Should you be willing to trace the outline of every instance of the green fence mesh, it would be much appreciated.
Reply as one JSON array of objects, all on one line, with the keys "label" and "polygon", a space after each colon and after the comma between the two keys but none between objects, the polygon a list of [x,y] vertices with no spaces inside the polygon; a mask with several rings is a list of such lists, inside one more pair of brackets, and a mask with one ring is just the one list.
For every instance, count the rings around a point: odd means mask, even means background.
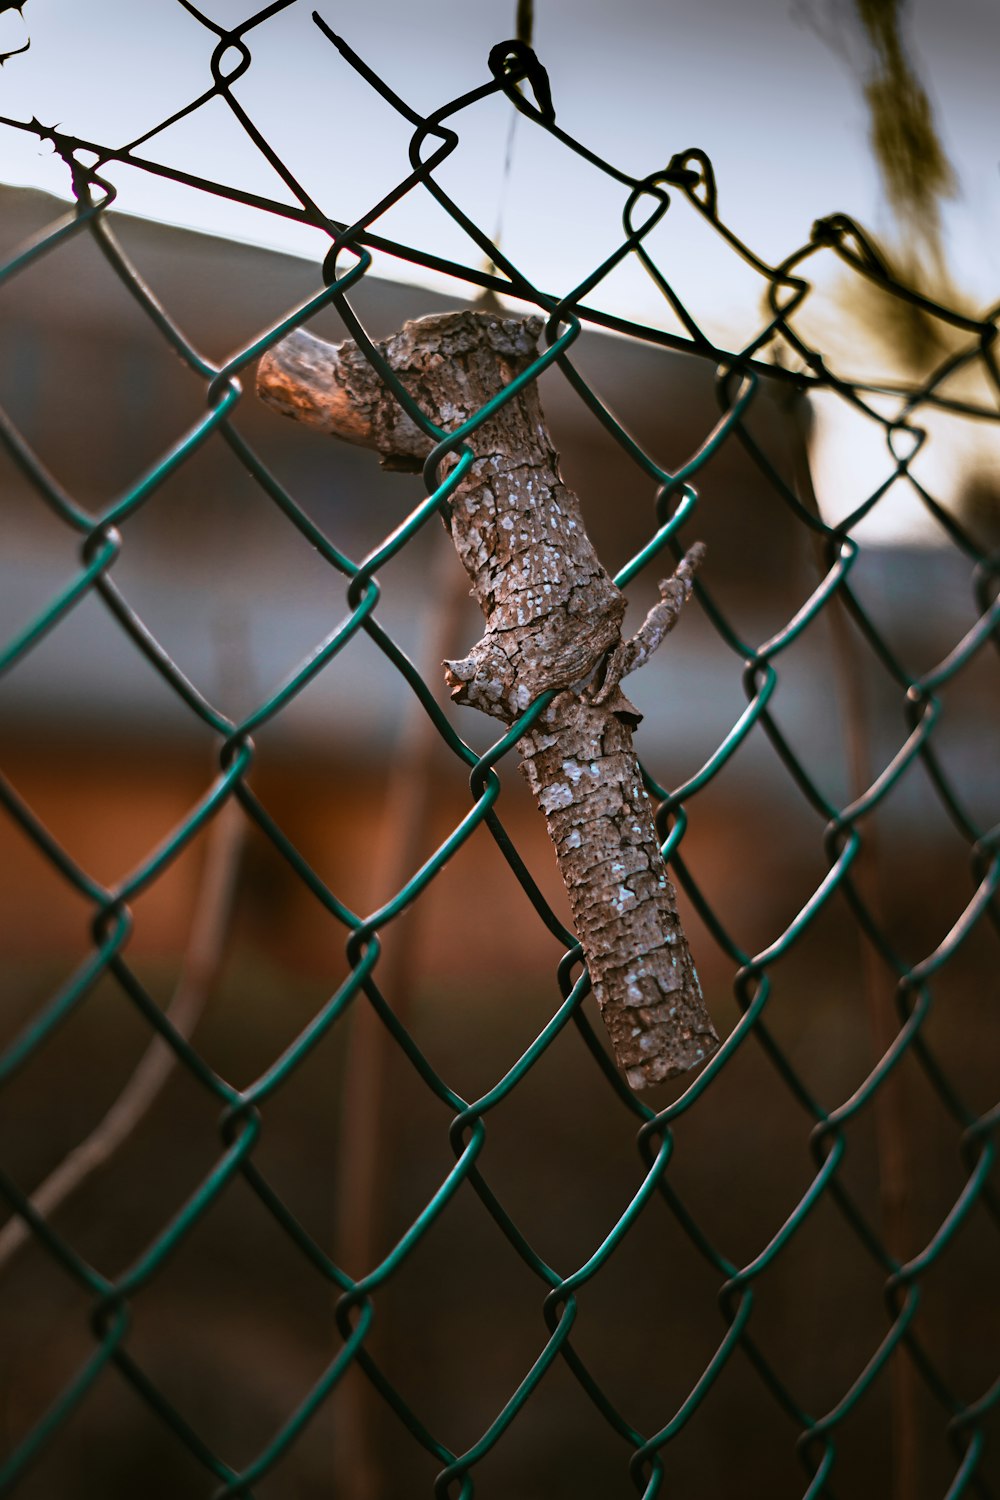
[{"label": "green fence mesh", "polygon": [[[130,299],[200,385],[205,411],[127,490],[95,513],[56,480],[6,414],[0,429],[6,452],[79,548],[72,579],[3,646],[3,671],[30,675],[36,646],[73,628],[80,603],[95,599],[217,745],[218,773],[174,832],[112,885],[83,868],[9,781],[0,781],[12,862],[30,846],[88,907],[92,940],[87,958],[5,1044],[1,1076],[30,1075],[54,1034],[109,982],[219,1111],[218,1146],[210,1168],[126,1270],[103,1273],[30,1200],[31,1184],[0,1176],[3,1195],[45,1256],[85,1294],[94,1346],[41,1416],[9,1427],[0,1492],[28,1485],[94,1388],[118,1376],[192,1460],[189,1494],[299,1493],[296,1464],[303,1433],[359,1370],[415,1467],[404,1492],[456,1497],[489,1492],[490,1460],[529,1415],[556,1369],[573,1377],[586,1409],[571,1445],[587,1454],[590,1431],[610,1434],[622,1493],[670,1496],[672,1452],[694,1433],[706,1483],[683,1494],[713,1494],[711,1449],[728,1441],[716,1394],[736,1364],[753,1373],[751,1416],[733,1440],[753,1466],[750,1427],[799,1454],[803,1473],[782,1492],[812,1497],[837,1493],[839,1452],[876,1391],[904,1447],[908,1420],[951,1441],[951,1473],[910,1494],[991,1495],[987,1437],[1000,1397],[987,1332],[995,1318],[998,1200],[990,1184],[999,1108],[975,1101],[951,1038],[972,1028],[975,1051],[994,1054],[1000,846],[974,775],[939,748],[952,694],[974,672],[995,692],[1000,556],[911,472],[928,412],[994,422],[997,409],[955,393],[955,374],[977,369],[985,390],[999,391],[994,312],[978,319],[928,300],[894,278],[862,228],[839,214],[815,224],[808,242],[773,267],[720,221],[711,162],[693,149],[645,179],[630,176],[560,130],[543,68],[523,42],[495,47],[484,83],[423,119],[316,16],[317,32],[412,128],[409,165],[396,188],[353,225],[328,219],[242,106],[235,85],[253,64],[251,43],[292,0],[278,0],[231,30],[195,15],[215,38],[211,86],[157,129],[223,103],[292,194],[292,207],[163,165],[143,153],[158,130],[114,150],[33,120],[2,123],[51,143],[71,174],[76,209],[5,262],[0,280],[7,287],[42,258],[54,278],[70,242],[89,235]],[[581,954],[524,865],[500,819],[513,746],[542,703],[482,755],[470,749],[441,705],[441,683],[425,680],[379,618],[380,575],[444,506],[458,471],[439,483],[440,462],[464,441],[444,435],[427,466],[428,493],[360,563],[347,556],[263,462],[238,428],[244,377],[263,352],[322,308],[335,307],[367,355],[391,382],[352,302],[376,249],[545,313],[549,348],[533,372],[553,364],[636,467],[653,500],[645,545],[617,574],[622,588],[659,573],[699,531],[699,470],[740,444],[781,507],[781,527],[807,540],[819,581],[767,640],[748,640],[714,595],[709,564],[696,597],[742,685],[744,704],[695,775],[673,789],[644,769],[665,848],[690,913],[731,974],[734,1022],[712,1062],[655,1110],[625,1087],[591,1024]],[[236,723],[184,674],[114,580],[135,519],[204,445],[227,444],[266,498],[323,558],[346,606],[336,627],[255,710]],[[229,803],[236,805],[303,883],[346,949],[348,974],[299,1033],[246,1088],[227,1082],[167,1017],[126,950],[136,904]],[[467,812],[377,911],[354,912],[320,876],[255,791],[255,739],[319,673],[337,674],[344,650],[362,632],[402,678],[472,792]],[[329,1364],[275,1427],[245,1436],[245,1456],[228,1455],[132,1343],[131,1325],[174,1251],[198,1238],[223,1195],[240,1178],[295,1251],[297,1278],[333,1290]],[[390,1250],[355,1278],[334,1261],[259,1162],[270,1106],[355,1007],[370,1007],[441,1115],[454,1160]],[[479,1098],[464,1098],[440,1072],[379,985],[384,938],[474,835],[495,840],[538,920],[563,942],[555,1004],[536,1038]],[[126,255],[107,216],[120,163],[322,229],[331,244],[314,296],[218,366],[204,357]],[[552,293],[535,287],[446,192],[435,174],[458,145],[463,114],[498,92],[529,122],[623,187],[622,243],[581,285]],[[482,1387],[476,1436],[457,1444],[447,1421],[423,1411],[420,1378],[397,1379],[375,1354],[372,1333],[382,1300],[462,1195],[473,1195],[524,1274],[517,1293],[538,1318],[534,1352],[495,1399],[490,1340],[475,1325],[495,1289],[479,1281],[444,1354],[456,1386]],[[577,1031],[588,1060],[582,1096],[543,1072],[549,1114],[570,1133],[599,1090],[633,1128],[641,1168],[618,1174],[627,1205],[609,1217],[582,1260],[556,1268],[535,1248],[490,1176],[486,1137],[516,1091],[527,1091],[562,1034]],[[824,866],[793,917],[755,952],[740,946],[741,911],[719,912],[683,855],[688,822],[751,742],[767,744],[783,771],[785,805],[807,808]],[[870,973],[894,990],[894,1023],[841,1102],[821,1098],[771,1022],[790,955],[833,910],[850,916]],[[918,671],[854,580],[867,548],[855,535],[862,521],[905,488],[935,522],[941,546],[965,566],[971,601],[967,628]],[[864,1313],[868,1352],[832,1398],[805,1394],[758,1310],[813,1221],[839,1257],[860,1254],[885,1303]],[[842,800],[804,760],[782,721],[782,673],[802,636],[828,620],[849,663],[898,714],[898,741]],[[584,325],[607,328],[715,367],[719,420],[669,472],[619,423],[575,365],[573,344]],[[719,1296],[705,1291],[700,1352],[674,1347],[669,1322],[659,1330],[664,1380],[646,1376],[642,1422],[615,1393],[642,1303],[606,1314],[624,1340],[611,1366],[587,1353],[587,1298],[630,1238],[655,1212],[662,1239],[655,1272],[669,1282],[684,1237]],[[834,360],[805,341],[794,316],[810,295],[809,257],[834,253],[849,276],[919,310],[954,336],[920,379],[864,382],[838,375]],[[854,498],[837,525],[822,519],[801,463],[792,477],[758,442],[751,418],[765,391],[783,393],[791,432],[805,432],[807,398],[828,391],[885,436],[886,468],[877,490]],[[761,279],[764,312],[757,335],[740,351],[718,349],[678,297],[646,242],[674,198],[682,198]],[[898,942],[863,868],[879,813],[906,797],[916,777],[930,790],[965,850],[966,889],[925,869],[921,926]],[[811,1167],[749,1254],[731,1254],[704,1207],[716,1163],[758,1128],[778,1095],[794,1103],[794,1146],[811,1151]],[[898,1243],[884,1189],[899,1129],[910,1133],[907,1192],[925,1171],[914,1119],[884,1106],[902,1070],[914,1070],[963,1165],[960,1186],[920,1243]],[[380,235],[374,227],[391,206],[412,193],[429,192],[494,268],[481,272]],[[603,279],[628,258],[643,264],[685,332],[638,326],[587,306]],[[765,1087],[711,1135],[727,1074],[749,1048],[766,1058]],[[851,1132],[875,1116],[883,1193],[865,1196],[849,1177]],[[952,1261],[975,1295],[946,1338],[923,1310]],[[844,1024],[865,1029],[858,964],[838,984]],[[955,1249],[974,1222],[988,1249],[971,1273]],[[674,1148],[709,1185],[694,1208]],[[975,1378],[965,1373],[953,1346],[980,1347]],[[848,713],[850,682],[828,685],[841,718]],[[983,958],[971,978],[959,959],[970,943]],[[937,1032],[928,1018],[943,988],[949,1004]],[[766,878],[744,852],[743,888]],[[242,1402],[238,1358],[229,1379],[232,1405]],[[774,813],[768,839],[780,850],[784,815]],[[805,1306],[825,1299],[822,1279],[807,1288]],[[838,1318],[836,1308],[826,1336],[833,1366]],[[806,1005],[810,981],[798,973],[792,989]],[[966,1002],[990,987],[995,1009]],[[928,596],[914,606],[933,619],[938,601]],[[701,1129],[678,1147],[689,1115]],[[526,1469],[516,1489],[536,1493]]]}]

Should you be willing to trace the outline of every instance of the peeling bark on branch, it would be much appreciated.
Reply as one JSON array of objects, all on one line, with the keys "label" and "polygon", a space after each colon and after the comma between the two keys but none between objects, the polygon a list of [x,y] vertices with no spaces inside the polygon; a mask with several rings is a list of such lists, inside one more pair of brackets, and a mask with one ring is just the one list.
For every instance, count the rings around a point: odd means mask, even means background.
[{"label": "peeling bark on branch", "polygon": [[[698,983],[632,746],[632,732],[642,717],[621,690],[620,678],[643,665],[675,623],[704,550],[698,543],[661,587],[661,599],[631,641],[620,639],[626,601],[598,559],[584,528],[578,500],[563,482],[533,382],[485,422],[470,438],[476,461],[451,497],[450,533],[486,619],[486,633],[465,658],[444,663],[452,697],[512,724],[544,691],[558,694],[519,744],[523,771],[546,818],[597,999],[620,1064],[633,1088],[641,1088],[701,1064],[719,1044]],[[418,469],[433,445],[405,414],[355,344],[332,346],[299,329],[263,358],[258,369],[257,394],[282,413],[379,452],[384,467]],[[541,322],[468,311],[422,318],[378,346],[393,370],[435,424],[450,431],[475,414],[536,357]]]}]

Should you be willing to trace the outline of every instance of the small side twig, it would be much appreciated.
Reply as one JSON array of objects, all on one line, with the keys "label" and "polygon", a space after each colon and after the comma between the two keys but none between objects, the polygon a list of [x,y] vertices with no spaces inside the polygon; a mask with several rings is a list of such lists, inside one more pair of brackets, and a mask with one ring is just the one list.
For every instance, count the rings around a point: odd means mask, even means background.
[{"label": "small side twig", "polygon": [[693,574],[703,563],[706,553],[705,543],[695,542],[686,553],[673,574],[659,583],[660,602],[651,609],[635,636],[610,653],[602,687],[591,696],[594,703],[603,704],[608,701],[621,679],[645,665],[677,622],[693,590]]}]

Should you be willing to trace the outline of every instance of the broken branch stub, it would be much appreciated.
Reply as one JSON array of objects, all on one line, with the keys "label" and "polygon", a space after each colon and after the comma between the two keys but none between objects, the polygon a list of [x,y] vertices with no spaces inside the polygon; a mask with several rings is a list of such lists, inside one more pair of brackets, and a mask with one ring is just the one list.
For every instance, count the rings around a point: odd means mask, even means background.
[{"label": "broken branch stub", "polygon": [[[485,635],[465,658],[444,663],[452,697],[511,724],[547,690],[557,694],[518,744],[524,773],[546,818],[595,993],[617,1057],[632,1087],[639,1089],[701,1064],[718,1045],[679,917],[674,890],[661,855],[651,809],[632,746],[632,733],[641,716],[620,688],[620,678],[644,664],[677,619],[704,549],[697,543],[660,590],[662,597],[634,638],[621,641],[625,599],[601,564],[585,531],[578,500],[563,482],[533,381],[471,434],[475,462],[451,496],[450,533],[487,621]],[[260,360],[257,381],[258,396],[282,413],[379,452],[385,467],[418,469],[433,447],[431,440],[408,417],[355,344],[332,346],[299,329]],[[466,311],[412,321],[377,347],[433,424],[450,431],[473,416],[536,359],[541,321]]]}]

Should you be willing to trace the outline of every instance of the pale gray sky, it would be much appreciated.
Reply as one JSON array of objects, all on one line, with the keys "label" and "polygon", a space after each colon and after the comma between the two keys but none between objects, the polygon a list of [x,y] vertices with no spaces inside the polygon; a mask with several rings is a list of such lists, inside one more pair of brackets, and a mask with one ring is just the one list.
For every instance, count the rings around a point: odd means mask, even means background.
[{"label": "pale gray sky", "polygon": [[[859,86],[847,63],[801,17],[806,8],[835,21],[836,0],[619,0],[536,0],[535,48],[550,74],[559,124],[631,173],[644,176],[682,148],[700,145],[715,161],[723,217],[766,258],[779,259],[807,237],[814,217],[844,210],[880,232],[889,222],[866,143],[867,122]],[[311,22],[313,8],[415,107],[426,112],[485,79],[488,48],[514,31],[514,0],[383,0],[363,6],[331,0],[300,0],[249,35],[254,65],[236,87],[240,101],[325,210],[339,220],[359,216],[406,172],[409,128],[351,71]],[[74,135],[120,144],[154,125],[208,86],[213,36],[172,0],[26,0],[23,24],[14,11],[0,17],[0,46],[15,46],[30,32],[32,49],[0,70],[0,114],[57,123]],[[945,213],[949,251],[962,281],[986,303],[1000,288],[1000,140],[995,69],[1000,27],[994,0],[919,0],[912,9],[914,54],[936,106],[942,133],[959,172],[964,194]],[[504,246],[513,259],[545,289],[565,293],[619,242],[623,192],[521,119],[504,209]],[[655,233],[658,258],[710,332],[737,345],[759,320],[759,282],[678,203]],[[323,237],[275,218],[118,166],[109,170],[123,209],[319,258]],[[285,193],[220,100],[146,147],[156,158],[261,192]],[[491,233],[496,220],[511,106],[495,98],[460,118],[462,145],[439,175],[471,215]],[[379,224],[383,233],[476,265],[479,253],[423,192],[417,192]],[[67,194],[66,169],[32,138],[0,128],[0,178]],[[628,316],[670,323],[643,271],[622,267],[591,300]],[[222,24],[234,25],[254,11],[252,0],[205,0],[205,11]],[[379,256],[376,271],[405,278],[421,274]]]}]

